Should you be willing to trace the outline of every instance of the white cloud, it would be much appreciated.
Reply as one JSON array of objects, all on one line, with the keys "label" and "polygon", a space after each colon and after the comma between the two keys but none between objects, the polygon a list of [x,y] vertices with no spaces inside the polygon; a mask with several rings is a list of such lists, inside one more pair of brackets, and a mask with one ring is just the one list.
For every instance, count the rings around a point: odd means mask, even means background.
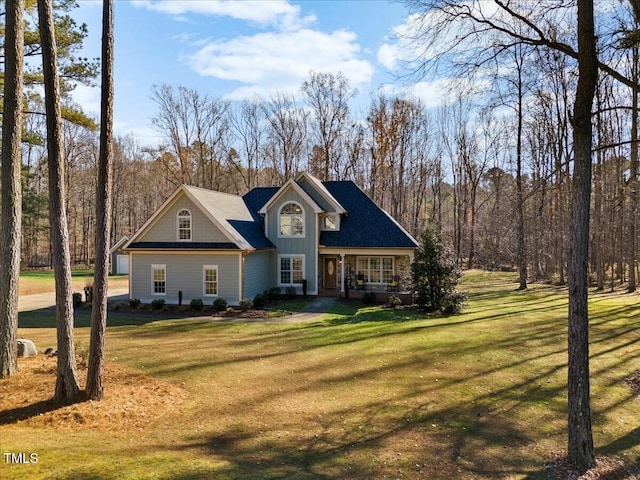
[{"label": "white cloud", "polygon": [[357,38],[353,32],[342,30],[326,33],[308,29],[293,31],[261,33],[251,36],[238,37],[229,40],[210,43],[185,59],[199,75],[240,82],[244,85],[227,96],[232,99],[247,98],[257,93],[262,94],[268,91],[279,90],[297,91],[311,70],[326,72],[342,72],[349,80],[354,87],[365,85],[371,80],[373,73],[373,64],[360,58],[361,48],[356,42]]},{"label": "white cloud", "polygon": [[260,25],[277,25],[285,29],[295,29],[308,25],[316,20],[315,16],[300,17],[300,6],[292,5],[286,1],[282,0],[263,1],[259,0],[245,0],[241,1],[221,0],[198,1],[188,0],[134,0],[133,4],[139,7],[158,12],[173,15],[178,19],[183,20],[186,14],[209,15],[230,17],[239,20],[254,22]]},{"label": "white cloud", "polygon": [[386,94],[392,96],[406,96],[415,98],[421,101],[425,108],[430,108],[439,107],[446,103],[453,103],[456,99],[457,92],[463,91],[467,91],[472,97],[481,94],[488,86],[487,82],[483,80],[479,80],[471,82],[465,79],[445,77],[432,81],[422,81],[409,85],[404,86],[393,84],[388,84],[382,87],[381,91]]},{"label": "white cloud", "polygon": [[117,136],[127,136],[129,135],[135,138],[141,148],[145,148],[156,147],[164,141],[164,137],[155,129],[149,126],[137,126],[133,125],[129,122],[123,121],[118,121],[117,118],[114,122],[114,131]]},{"label": "white cloud", "polygon": [[74,89],[71,94],[74,103],[80,106],[82,110],[85,114],[99,118],[101,106],[100,103],[100,98],[101,94],[99,86],[89,86],[78,84]]},{"label": "white cloud", "polygon": [[386,68],[391,71],[397,70],[398,65],[398,60],[400,59],[400,55],[399,48],[397,44],[383,44],[379,49],[377,55],[378,62]]}]

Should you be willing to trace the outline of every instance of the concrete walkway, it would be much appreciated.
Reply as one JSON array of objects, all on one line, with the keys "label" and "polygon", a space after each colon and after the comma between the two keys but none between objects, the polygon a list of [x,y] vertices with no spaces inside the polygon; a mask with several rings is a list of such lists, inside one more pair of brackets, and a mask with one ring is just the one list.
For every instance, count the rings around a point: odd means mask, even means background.
[{"label": "concrete walkway", "polygon": [[[18,300],[18,312],[38,310],[55,307],[55,292],[48,292],[48,293],[20,296]],[[126,301],[128,298],[128,289],[119,288],[121,289],[113,289],[109,290],[109,302],[118,301]]]},{"label": "concrete walkway", "polygon": [[302,310],[287,317],[284,318],[291,322],[304,322],[313,321],[318,319],[330,311],[330,309],[337,300],[337,298],[329,297],[317,297]]}]

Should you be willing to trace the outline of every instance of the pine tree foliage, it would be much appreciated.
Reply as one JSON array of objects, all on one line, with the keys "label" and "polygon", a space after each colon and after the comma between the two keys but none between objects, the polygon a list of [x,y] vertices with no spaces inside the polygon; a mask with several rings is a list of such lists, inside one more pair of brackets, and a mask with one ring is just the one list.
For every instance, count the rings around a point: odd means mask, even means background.
[{"label": "pine tree foliage", "polygon": [[462,274],[452,249],[445,244],[440,234],[432,229],[427,229],[420,238],[420,246],[416,253],[415,260],[411,267],[414,289],[417,294],[416,302],[420,309],[432,312],[439,311],[446,313],[459,313],[464,306],[466,296],[462,293],[457,291],[457,286]]}]

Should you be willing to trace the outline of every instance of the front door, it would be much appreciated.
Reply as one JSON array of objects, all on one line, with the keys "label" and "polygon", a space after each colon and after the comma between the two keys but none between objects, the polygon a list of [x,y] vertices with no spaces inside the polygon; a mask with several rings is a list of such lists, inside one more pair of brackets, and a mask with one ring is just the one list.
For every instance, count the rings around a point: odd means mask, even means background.
[{"label": "front door", "polygon": [[337,258],[331,257],[326,257],[324,260],[324,282],[325,288],[336,288],[337,284],[336,280],[337,278]]}]

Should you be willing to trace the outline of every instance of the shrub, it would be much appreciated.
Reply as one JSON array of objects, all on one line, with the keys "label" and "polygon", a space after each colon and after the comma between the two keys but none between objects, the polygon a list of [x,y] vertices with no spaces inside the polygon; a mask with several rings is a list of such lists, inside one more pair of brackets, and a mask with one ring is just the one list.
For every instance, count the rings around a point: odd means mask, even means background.
[{"label": "shrub", "polygon": [[253,308],[258,309],[262,309],[266,308],[269,302],[267,295],[263,293],[264,294],[258,294],[254,297],[253,302]]},{"label": "shrub", "polygon": [[227,301],[223,298],[217,298],[213,303],[213,308],[215,312],[221,312],[226,310],[228,305]]},{"label": "shrub", "polygon": [[74,308],[78,308],[82,306],[83,302],[82,301],[82,294],[78,292],[74,292],[72,295],[73,302],[73,306]]},{"label": "shrub", "polygon": [[131,308],[136,309],[141,305],[141,300],[137,298],[135,298],[129,300],[129,304]]},{"label": "shrub", "polygon": [[243,312],[253,308],[253,303],[251,300],[247,299],[244,299],[240,301],[239,306],[241,310]]},{"label": "shrub", "polygon": [[442,309],[445,314],[456,314],[461,313],[462,309],[466,306],[467,294],[462,292],[455,291],[445,299]]},{"label": "shrub", "polygon": [[288,286],[286,289],[286,297],[289,299],[294,299],[296,296],[296,288],[292,286]]},{"label": "shrub", "polygon": [[375,292],[374,292],[368,291],[370,292],[365,292],[362,299],[363,303],[367,305],[372,305],[376,303],[376,296]]},{"label": "shrub", "polygon": [[202,299],[200,298],[193,298],[190,302],[190,306],[193,311],[199,312],[203,310],[204,304]]},{"label": "shrub", "polygon": [[166,303],[167,302],[163,299],[155,299],[151,302],[151,306],[152,310],[159,310],[163,309]]},{"label": "shrub", "polygon": [[389,306],[394,308],[397,306],[402,304],[402,300],[397,296],[396,295],[392,295],[389,297],[388,304]]},{"label": "shrub", "polygon": [[417,295],[416,302],[419,308],[426,311],[448,311],[456,314],[463,308],[464,296],[455,290],[462,275],[452,250],[445,245],[441,237],[436,231],[428,229],[422,235],[419,249],[416,253],[415,260],[411,267],[414,289]]},{"label": "shrub", "polygon": [[273,287],[266,291],[265,293],[268,298],[269,301],[273,301],[279,299],[279,298],[281,294],[281,288],[277,287]]}]

